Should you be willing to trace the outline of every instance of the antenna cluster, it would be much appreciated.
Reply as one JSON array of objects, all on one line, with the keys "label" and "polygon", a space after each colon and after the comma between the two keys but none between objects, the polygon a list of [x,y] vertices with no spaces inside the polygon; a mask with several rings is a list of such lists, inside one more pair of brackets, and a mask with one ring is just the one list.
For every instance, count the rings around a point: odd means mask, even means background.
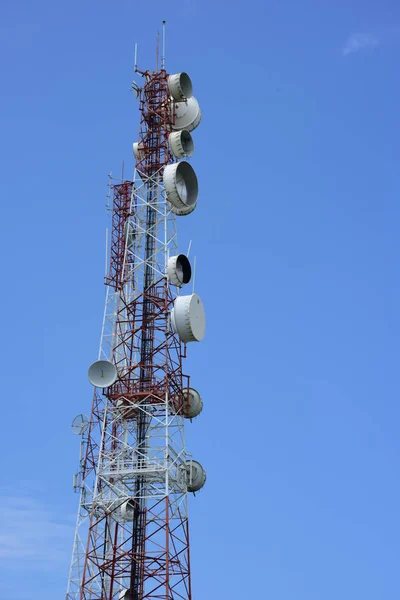
[{"label": "antenna cluster", "polygon": [[165,25],[163,21],[161,69],[141,71],[137,68],[137,46],[135,50],[135,71],[143,77],[142,87],[134,83],[133,88],[139,101],[140,127],[138,139],[133,144],[135,167],[132,181],[121,179],[111,183],[112,225],[109,240],[109,265],[105,280],[107,292],[98,360],[89,367],[88,378],[94,389],[91,416],[79,415],[73,420],[73,432],[82,436],[80,470],[74,479],[74,488],[81,493],[67,595],[67,600],[143,600],[147,599],[192,600],[188,525],[187,494],[197,492],[205,485],[206,473],[202,465],[187,453],[185,439],[185,422],[198,416],[203,408],[203,400],[182,369],[188,342],[199,342],[204,338],[206,322],[203,304],[197,293],[183,294],[183,288],[195,279],[189,256],[178,251],[177,218],[192,214],[198,202],[198,181],[194,169],[187,160],[194,152],[192,133],[201,121],[201,110],[194,96],[191,79],[186,72],[169,75],[165,70]]}]

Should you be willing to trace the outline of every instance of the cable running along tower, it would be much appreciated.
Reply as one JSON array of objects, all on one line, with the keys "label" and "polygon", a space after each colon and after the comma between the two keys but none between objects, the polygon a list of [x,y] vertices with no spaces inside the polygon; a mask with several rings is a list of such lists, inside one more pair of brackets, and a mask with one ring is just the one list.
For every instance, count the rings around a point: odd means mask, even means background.
[{"label": "cable running along tower", "polygon": [[141,107],[139,140],[132,145],[136,161],[133,180],[110,180],[112,215],[106,300],[98,360],[89,367],[89,379],[95,388],[90,418],[80,414],[73,421],[73,431],[81,436],[80,468],[73,480],[80,499],[66,600],[191,600],[190,560],[187,503],[188,492],[196,492],[205,484],[204,468],[186,453],[184,424],[202,411],[202,399],[182,370],[188,342],[202,341],[205,330],[204,310],[200,297],[181,288],[191,280],[191,267],[188,257],[178,251],[176,223],[179,218],[192,213],[196,206],[198,193],[197,177],[187,158],[193,154],[194,146],[191,132],[200,123],[201,111],[192,93],[192,82],[186,73],[170,75],[165,71],[163,55],[160,67],[153,71],[135,71],[142,76],[142,85],[132,84]]}]

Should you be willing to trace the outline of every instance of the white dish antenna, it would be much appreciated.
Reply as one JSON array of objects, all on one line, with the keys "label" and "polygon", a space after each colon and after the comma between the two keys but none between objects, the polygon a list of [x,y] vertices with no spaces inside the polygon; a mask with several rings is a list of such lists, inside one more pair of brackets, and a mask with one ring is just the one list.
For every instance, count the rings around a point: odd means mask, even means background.
[{"label": "white dish antenna", "polygon": [[192,419],[198,416],[201,412],[203,408],[203,402],[201,397],[198,391],[193,388],[188,388],[184,390],[184,395],[185,401],[183,411],[184,417]]},{"label": "white dish antenna", "polygon": [[196,293],[191,295],[179,296],[175,299],[174,306],[171,312],[171,322],[173,330],[177,333],[182,342],[187,343],[193,341],[199,342],[204,338],[205,332],[205,324],[206,324],[204,307],[200,298]]},{"label": "white dish antenna", "polygon": [[73,419],[72,426],[72,432],[76,435],[82,435],[87,429],[89,425],[89,420],[86,414],[79,414]]},{"label": "white dish antenna", "polygon": [[163,179],[167,199],[173,207],[179,210],[186,210],[192,207],[196,204],[198,196],[198,183],[196,173],[190,164],[184,160],[180,162],[168,165],[164,168]]},{"label": "white dish antenna", "polygon": [[187,488],[189,492],[195,492],[200,490],[204,485],[206,481],[206,473],[204,469],[201,464],[197,461],[193,460],[186,460]]},{"label": "white dish antenna", "polygon": [[118,375],[117,370],[115,366],[112,362],[103,360],[98,360],[93,363],[90,367],[88,371],[88,376],[90,383],[94,386],[98,388],[106,388],[112,385],[116,380]]},{"label": "white dish antenna", "polygon": [[189,157],[193,155],[194,151],[194,144],[193,139],[190,133],[186,130],[179,130],[181,131],[176,131],[170,134],[168,138],[170,148],[172,152],[176,158],[180,158]]},{"label": "white dish antenna", "polygon": [[192,272],[190,262],[188,258],[185,255],[181,254],[180,255],[169,257],[167,265],[167,275],[170,283],[179,287],[190,282]]},{"label": "white dish antenna", "polygon": [[121,505],[121,515],[124,521],[133,521],[134,517],[134,513],[135,505],[134,501],[131,499],[129,499]]},{"label": "white dish antenna", "polygon": [[193,92],[193,88],[191,80],[187,73],[183,72],[176,74],[168,76],[168,85],[169,91],[171,95],[175,101],[180,101],[188,99],[192,97]]},{"label": "white dish antenna", "polygon": [[172,130],[182,130],[193,131],[199,124],[202,117],[202,113],[198,102],[195,97],[191,97],[185,102],[171,103],[171,110],[175,109],[174,123],[172,126]]},{"label": "white dish antenna", "polygon": [[133,145],[133,153],[136,159],[139,160],[143,159],[144,157],[144,153],[143,146],[138,142],[134,142]]}]

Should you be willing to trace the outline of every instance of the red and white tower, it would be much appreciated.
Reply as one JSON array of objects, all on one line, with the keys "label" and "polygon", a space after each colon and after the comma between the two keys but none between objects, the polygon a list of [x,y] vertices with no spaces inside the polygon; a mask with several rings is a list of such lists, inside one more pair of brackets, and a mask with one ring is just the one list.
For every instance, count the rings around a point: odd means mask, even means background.
[{"label": "red and white tower", "polygon": [[192,279],[189,258],[178,251],[176,220],[195,210],[198,193],[197,176],[187,159],[193,152],[192,130],[200,123],[201,111],[192,93],[192,85],[187,73],[170,75],[165,71],[163,56],[155,71],[136,71],[144,79],[141,87],[134,84],[140,107],[140,129],[138,141],[132,144],[136,161],[133,180],[111,180],[112,202],[112,222],[109,269],[106,279],[107,292],[99,355],[89,370],[89,379],[95,388],[90,419],[80,414],[73,422],[74,431],[82,435],[80,468],[73,485],[81,493],[66,600],[191,600],[190,560],[187,495],[200,489],[205,483],[205,470],[186,453],[184,423],[201,413],[202,399],[182,371],[187,342],[202,341],[205,330],[204,306],[197,294],[186,292],[184,286]]}]

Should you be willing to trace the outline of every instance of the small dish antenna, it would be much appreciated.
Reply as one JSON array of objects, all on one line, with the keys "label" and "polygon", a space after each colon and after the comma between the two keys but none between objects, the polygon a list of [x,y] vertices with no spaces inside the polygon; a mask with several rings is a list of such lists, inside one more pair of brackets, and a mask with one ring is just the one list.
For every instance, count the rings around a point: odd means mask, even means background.
[{"label": "small dish antenna", "polygon": [[187,484],[187,488],[189,492],[195,492],[200,490],[204,485],[206,481],[206,473],[204,469],[198,461],[192,460],[187,460],[185,464],[186,468]]},{"label": "small dish antenna", "polygon": [[88,376],[90,383],[94,386],[98,388],[106,388],[112,385],[116,380],[118,376],[117,370],[114,364],[109,361],[102,360],[98,360],[93,363],[90,367],[88,371]]},{"label": "small dish antenna", "polygon": [[121,505],[121,515],[124,521],[134,521],[135,503],[132,499],[129,499]]},{"label": "small dish antenna", "polygon": [[138,142],[134,142],[133,145],[133,153],[135,157],[137,160],[141,160],[144,158],[145,154],[143,148],[143,146]]},{"label": "small dish antenna", "polygon": [[190,282],[191,276],[191,272],[192,272],[190,263],[188,259],[185,255],[181,254],[179,255],[173,256],[168,259],[167,268],[167,273],[170,283],[179,287]]},{"label": "small dish antenna", "polygon": [[193,388],[187,388],[184,392],[185,403],[184,406],[183,414],[185,418],[192,419],[198,416],[201,412],[203,408],[203,401],[198,391]]},{"label": "small dish antenna", "polygon": [[89,424],[89,420],[86,414],[79,414],[73,419],[72,426],[72,432],[76,435],[82,435],[87,429]]}]

